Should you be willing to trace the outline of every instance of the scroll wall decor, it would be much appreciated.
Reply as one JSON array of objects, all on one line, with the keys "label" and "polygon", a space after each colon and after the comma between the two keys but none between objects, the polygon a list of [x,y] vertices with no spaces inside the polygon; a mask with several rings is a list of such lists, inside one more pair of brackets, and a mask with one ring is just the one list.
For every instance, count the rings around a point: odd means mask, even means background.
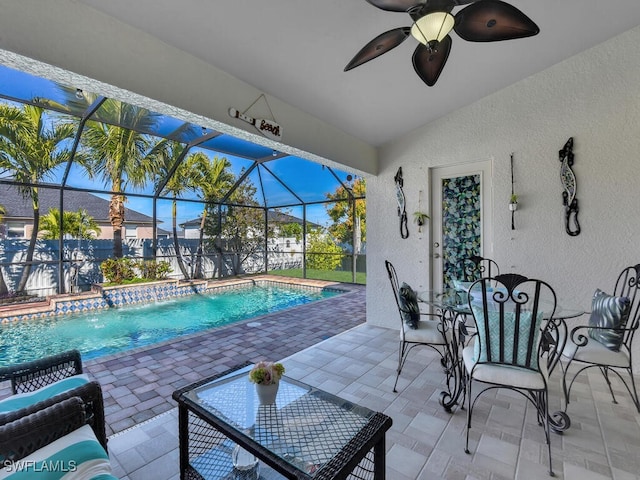
[{"label": "scroll wall decor", "polygon": [[514,190],[514,180],[513,157],[513,152],[510,157],[511,181],[511,194],[510,198],[509,209],[511,212],[511,230],[515,230],[514,214],[517,209],[518,203],[518,196]]},{"label": "scroll wall decor", "polygon": [[398,215],[400,218],[400,230],[401,238],[405,239],[409,237],[409,233],[407,223],[406,204],[405,197],[403,189],[403,180],[402,167],[399,167],[397,172],[394,178],[396,188],[396,192],[398,207]]},{"label": "scroll wall decor", "polygon": [[572,168],[574,162],[573,145],[573,137],[570,137],[563,147],[559,152],[559,159],[561,163],[560,176],[561,182],[564,189],[562,193],[563,201],[565,208],[565,228],[568,235],[573,236],[579,235],[581,231],[578,219],[579,208],[576,193],[577,188],[575,175]]}]

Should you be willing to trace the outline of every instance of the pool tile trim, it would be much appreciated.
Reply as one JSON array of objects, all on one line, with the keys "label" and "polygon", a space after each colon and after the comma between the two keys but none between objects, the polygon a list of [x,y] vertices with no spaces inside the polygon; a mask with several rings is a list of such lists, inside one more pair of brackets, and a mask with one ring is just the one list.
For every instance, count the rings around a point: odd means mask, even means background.
[{"label": "pool tile trim", "polygon": [[270,285],[286,285],[290,288],[331,290],[340,293],[346,293],[344,289],[335,287],[336,283],[312,280],[286,278],[270,275],[263,275],[246,279],[207,280],[184,282],[177,280],[168,280],[130,285],[105,287],[98,285],[94,285],[91,291],[78,294],[68,294],[48,297],[47,302],[21,308],[17,306],[0,312],[0,324],[9,323],[19,321],[27,321],[103,309],[114,308],[130,305],[155,302],[177,297],[181,297],[198,294],[212,293],[217,291],[234,289],[251,284]]}]

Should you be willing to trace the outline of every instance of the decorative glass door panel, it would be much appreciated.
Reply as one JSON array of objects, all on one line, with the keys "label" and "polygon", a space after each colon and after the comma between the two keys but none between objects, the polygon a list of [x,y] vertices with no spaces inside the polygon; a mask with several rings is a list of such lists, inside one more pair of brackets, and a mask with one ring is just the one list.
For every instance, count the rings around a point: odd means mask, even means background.
[{"label": "decorative glass door panel", "polygon": [[462,278],[463,260],[473,255],[492,257],[491,226],[491,161],[485,161],[454,166],[433,168],[430,172],[432,221],[431,270],[431,288],[437,290],[453,287],[453,280]]},{"label": "decorative glass door panel", "polygon": [[480,175],[476,174],[462,177],[446,178],[442,180],[442,240],[443,284],[445,288],[453,287],[453,279],[463,279],[463,260],[473,255],[481,255],[481,224]]}]

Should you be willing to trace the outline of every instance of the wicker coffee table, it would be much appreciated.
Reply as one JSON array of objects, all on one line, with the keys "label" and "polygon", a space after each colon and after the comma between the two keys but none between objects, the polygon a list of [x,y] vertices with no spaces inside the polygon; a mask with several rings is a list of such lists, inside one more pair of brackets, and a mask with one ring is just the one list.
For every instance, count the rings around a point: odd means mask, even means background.
[{"label": "wicker coffee table", "polygon": [[[391,418],[287,377],[281,379],[275,405],[260,405],[253,384],[248,381],[248,367],[205,379],[174,392],[173,397],[179,404],[180,471],[182,479],[272,479],[279,478],[302,479],[385,479],[385,433],[392,424]],[[253,470],[238,470],[233,464],[234,449],[259,460],[259,466]]]}]

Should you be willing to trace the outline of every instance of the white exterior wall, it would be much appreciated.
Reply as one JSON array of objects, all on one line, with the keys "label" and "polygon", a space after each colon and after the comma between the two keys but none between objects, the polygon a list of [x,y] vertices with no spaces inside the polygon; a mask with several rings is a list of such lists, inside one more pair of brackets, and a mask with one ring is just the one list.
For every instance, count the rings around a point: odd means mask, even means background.
[{"label": "white exterior wall", "polygon": [[199,237],[199,231],[200,231],[198,227],[188,227],[183,229],[184,231],[184,238],[187,239],[198,239]]},{"label": "white exterior wall", "polygon": [[[301,238],[298,242],[295,237],[273,237],[269,239],[269,248],[277,248],[278,251],[286,253],[297,254],[303,254],[303,243]],[[307,241],[308,243],[311,236],[307,235]]]},{"label": "white exterior wall", "polygon": [[[640,263],[640,197],[638,186],[640,168],[640,57],[636,46],[640,43],[640,26],[613,39],[423,127],[384,147],[380,153],[380,175],[367,180],[368,192],[367,321],[373,324],[398,328],[398,315],[384,267],[384,260],[389,258],[395,264],[399,277],[420,289],[429,288],[430,242],[429,233],[418,234],[415,224],[409,223],[410,237],[404,240],[399,237],[393,176],[400,165],[403,169],[408,215],[416,211],[419,189],[429,192],[429,167],[491,159],[493,168],[493,254],[503,273],[516,272],[548,280],[561,299],[588,308],[595,287],[611,291],[618,274],[625,266]],[[569,138],[573,136],[581,234],[572,238],[565,232],[558,152]],[[508,209],[511,186],[509,161],[514,152],[515,190],[519,195],[519,206],[515,216],[516,230],[511,231],[511,215]],[[634,357],[636,372],[640,372],[640,339],[636,339]],[[425,109],[430,95],[438,95],[437,86],[425,92]]]}]

